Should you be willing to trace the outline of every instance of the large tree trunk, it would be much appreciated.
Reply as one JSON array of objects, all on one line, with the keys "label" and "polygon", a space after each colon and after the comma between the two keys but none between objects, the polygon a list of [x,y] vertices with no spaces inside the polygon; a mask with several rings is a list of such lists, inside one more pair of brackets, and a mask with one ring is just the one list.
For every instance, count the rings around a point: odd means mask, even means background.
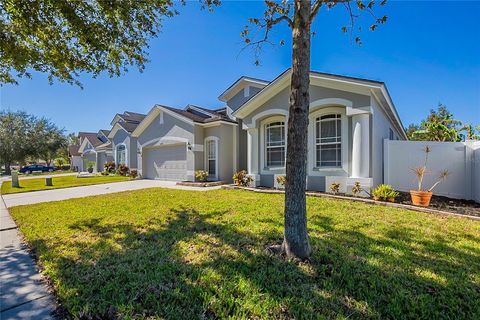
[{"label": "large tree trunk", "polygon": [[282,249],[288,257],[293,257],[301,259],[310,257],[311,251],[307,229],[306,208],[306,179],[308,136],[309,93],[310,53],[310,43],[311,39],[310,24],[311,1],[295,0],[294,9],[295,7],[292,33],[293,41],[292,67],[291,90],[288,125],[286,167],[285,206],[285,231]]}]

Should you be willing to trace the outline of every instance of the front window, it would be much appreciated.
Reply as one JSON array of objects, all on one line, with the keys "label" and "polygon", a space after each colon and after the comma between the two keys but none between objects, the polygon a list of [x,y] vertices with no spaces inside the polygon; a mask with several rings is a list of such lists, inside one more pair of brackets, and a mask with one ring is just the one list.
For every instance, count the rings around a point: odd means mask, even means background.
[{"label": "front window", "polygon": [[269,124],[265,128],[265,139],[266,167],[281,167],[285,166],[285,122],[274,122]]},{"label": "front window", "polygon": [[216,157],[217,153],[216,146],[216,141],[214,140],[208,140],[206,144],[206,148],[207,148],[206,152],[207,156],[207,171],[210,177],[211,176],[216,176]]},{"label": "front window", "polygon": [[330,114],[316,118],[316,137],[315,141],[316,145],[316,167],[341,167],[341,114]]},{"label": "front window", "polygon": [[117,148],[117,158],[116,160],[117,164],[126,164],[126,149],[125,145],[119,145]]}]

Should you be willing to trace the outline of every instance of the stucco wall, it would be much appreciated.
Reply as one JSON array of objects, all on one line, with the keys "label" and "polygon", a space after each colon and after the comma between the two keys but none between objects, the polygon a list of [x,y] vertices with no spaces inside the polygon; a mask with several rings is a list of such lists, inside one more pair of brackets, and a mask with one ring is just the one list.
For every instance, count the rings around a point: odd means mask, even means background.
[{"label": "stucco wall", "polygon": [[218,138],[218,179],[224,181],[231,182],[234,171],[234,161],[237,161],[234,157],[236,146],[236,141],[234,141],[234,135],[233,131],[237,130],[236,126],[221,124],[221,125],[204,129],[204,139],[212,137]]},{"label": "stucco wall", "polygon": [[251,86],[249,86],[249,94],[246,98],[245,95],[244,90],[241,90],[229,100],[225,103],[234,111],[236,110],[252,96],[259,92],[262,89]]},{"label": "stucco wall", "polygon": [[[327,88],[311,85],[310,88],[310,101],[312,102],[320,99],[333,98],[339,98],[348,100],[353,102],[353,108],[368,106],[370,105],[370,96],[367,96],[349,92]],[[253,112],[243,119],[243,123],[251,123],[254,116],[267,110],[274,109],[280,109],[288,111],[289,107],[289,102],[290,88],[285,88],[258,108]]]},{"label": "stucco wall", "polygon": [[[157,146],[164,144],[169,144],[182,142],[189,143],[193,150],[187,150],[187,180],[191,181],[194,177],[195,163],[196,154],[195,150],[194,129],[194,125],[181,120],[167,113],[162,111],[161,114],[156,117],[137,139],[138,144],[141,148]],[[146,164],[142,156],[142,173],[145,169]]]},{"label": "stucco wall", "polygon": [[[254,111],[242,120],[245,124],[252,125],[255,118],[255,124],[258,129],[257,141],[258,145],[258,152],[251,155],[256,157],[258,166],[257,171],[260,176],[260,185],[273,187],[275,174],[285,174],[285,169],[271,169],[267,170],[263,167],[263,163],[262,159],[264,156],[263,144],[264,134],[263,122],[278,116],[280,121],[287,121],[285,114],[288,113],[290,88],[285,88]],[[351,171],[352,147],[352,141],[351,118],[346,116],[345,107],[335,107],[334,112],[340,112],[342,115],[342,134],[345,134],[343,141],[345,150],[342,154],[344,158],[343,163],[342,170],[313,170],[313,147],[314,141],[312,137],[313,133],[314,127],[310,125],[309,134],[309,147],[310,151],[308,168],[309,176],[307,182],[307,188],[313,190],[325,190],[325,176],[348,176]],[[310,91],[311,101],[329,98],[337,98],[349,100],[353,103],[352,108],[364,107],[370,105],[370,96],[362,95],[349,92],[316,86],[312,85]],[[277,108],[279,111],[273,114],[266,114]],[[311,112],[312,115],[318,111],[323,109],[317,109]],[[258,117],[263,113],[267,115]]]},{"label": "stucco wall", "polygon": [[156,145],[168,142],[168,138],[161,141],[160,142],[158,138],[173,137],[179,138],[187,140],[193,145],[194,141],[194,127],[193,125],[178,119],[167,113],[163,112],[163,122],[164,123],[160,124],[160,115],[155,118],[152,122],[142,133],[138,138],[138,142],[143,147],[147,145]]},{"label": "stucco wall", "polygon": [[247,170],[247,135],[246,131],[242,128],[243,121],[241,119],[237,119],[238,125],[236,131],[237,129],[237,166],[236,171],[245,170]]},{"label": "stucco wall", "polygon": [[373,179],[373,186],[383,183],[384,179],[383,175],[384,171],[384,164],[383,160],[384,148],[383,140],[389,139],[390,133],[390,129],[392,129],[394,133],[394,138],[401,136],[392,125],[374,98],[372,98],[373,115],[370,120],[371,141],[370,144],[372,146],[371,153],[371,158],[370,169]]},{"label": "stucco wall", "polygon": [[71,169],[77,171],[84,171],[83,168],[83,161],[81,156],[72,156],[71,159]]},{"label": "stucco wall", "polygon": [[386,183],[401,191],[407,191],[417,188],[417,178],[411,169],[423,165],[425,154],[423,151],[427,145],[431,148],[428,159],[427,168],[428,172],[424,179],[423,188],[429,189],[438,179],[439,173],[443,170],[448,170],[450,174],[445,181],[439,184],[433,191],[434,194],[463,199],[478,199],[480,190],[477,188],[480,174],[480,166],[478,166],[480,159],[480,155],[478,149],[473,149],[470,144],[461,142],[389,141],[391,140],[384,140],[385,156],[385,170],[384,174]]}]

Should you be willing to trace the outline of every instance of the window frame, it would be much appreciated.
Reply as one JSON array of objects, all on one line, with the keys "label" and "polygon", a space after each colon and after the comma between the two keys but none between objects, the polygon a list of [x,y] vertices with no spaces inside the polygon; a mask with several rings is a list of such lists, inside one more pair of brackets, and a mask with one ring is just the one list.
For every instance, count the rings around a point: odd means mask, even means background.
[{"label": "window frame", "polygon": [[[285,168],[286,163],[287,141],[287,123],[285,119],[273,118],[263,124],[263,155],[264,163],[263,167],[268,170],[281,169]],[[283,164],[277,165],[268,165],[268,149],[281,148],[285,149],[284,150],[283,159]],[[274,128],[279,128],[283,128],[283,144],[279,145],[269,145],[268,136],[268,130]]]},{"label": "window frame", "polygon": [[[339,112],[327,112],[321,114],[315,115],[314,120],[314,151],[314,168],[319,169],[339,169],[343,168],[344,155],[343,154],[343,144],[344,142],[342,138],[343,134],[342,122],[342,114]],[[336,165],[321,165],[321,159],[318,159],[318,153],[320,150],[320,158],[321,156],[321,146],[339,146],[335,148],[336,159],[335,160]],[[321,124],[325,122],[332,122],[333,120],[335,123],[335,136],[328,137],[324,138],[321,137]],[[321,139],[335,139],[335,141],[326,142],[322,142]],[[327,117],[329,116],[334,116],[334,117],[322,119],[323,117]],[[340,134],[338,134],[338,130],[340,130]],[[337,156],[340,155],[340,158]]]}]

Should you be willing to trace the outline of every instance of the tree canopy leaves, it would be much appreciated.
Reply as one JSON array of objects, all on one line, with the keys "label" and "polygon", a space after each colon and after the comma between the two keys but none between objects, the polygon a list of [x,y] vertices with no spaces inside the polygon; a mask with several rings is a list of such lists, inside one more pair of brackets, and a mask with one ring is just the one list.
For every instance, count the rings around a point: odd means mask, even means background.
[{"label": "tree canopy leaves", "polygon": [[457,142],[465,139],[476,140],[480,138],[480,133],[478,134],[475,132],[480,129],[480,125],[476,128],[470,124],[465,124],[461,121],[455,119],[453,115],[444,104],[439,104],[437,110],[432,109],[426,119],[422,120],[419,125],[411,124],[406,129],[407,136],[409,140],[420,141],[430,141]]},{"label": "tree canopy leaves", "polygon": [[48,162],[55,158],[59,150],[67,147],[67,140],[64,134],[64,130],[59,128],[49,120],[45,118],[39,118],[22,111],[13,112],[9,111],[0,111],[0,163],[4,164],[7,173],[9,173],[9,165],[15,162],[24,163],[27,158],[42,159]]},{"label": "tree canopy leaves", "polygon": [[79,1],[57,0],[0,0],[0,83],[17,83],[18,77],[31,77],[31,70],[47,73],[50,83],[55,79],[69,83],[81,85],[78,79],[79,75],[84,72],[97,76],[105,70],[110,76],[118,76],[130,66],[136,66],[142,71],[147,60],[148,39],[158,35],[163,18],[172,16],[176,13],[171,0],[99,0]]}]

